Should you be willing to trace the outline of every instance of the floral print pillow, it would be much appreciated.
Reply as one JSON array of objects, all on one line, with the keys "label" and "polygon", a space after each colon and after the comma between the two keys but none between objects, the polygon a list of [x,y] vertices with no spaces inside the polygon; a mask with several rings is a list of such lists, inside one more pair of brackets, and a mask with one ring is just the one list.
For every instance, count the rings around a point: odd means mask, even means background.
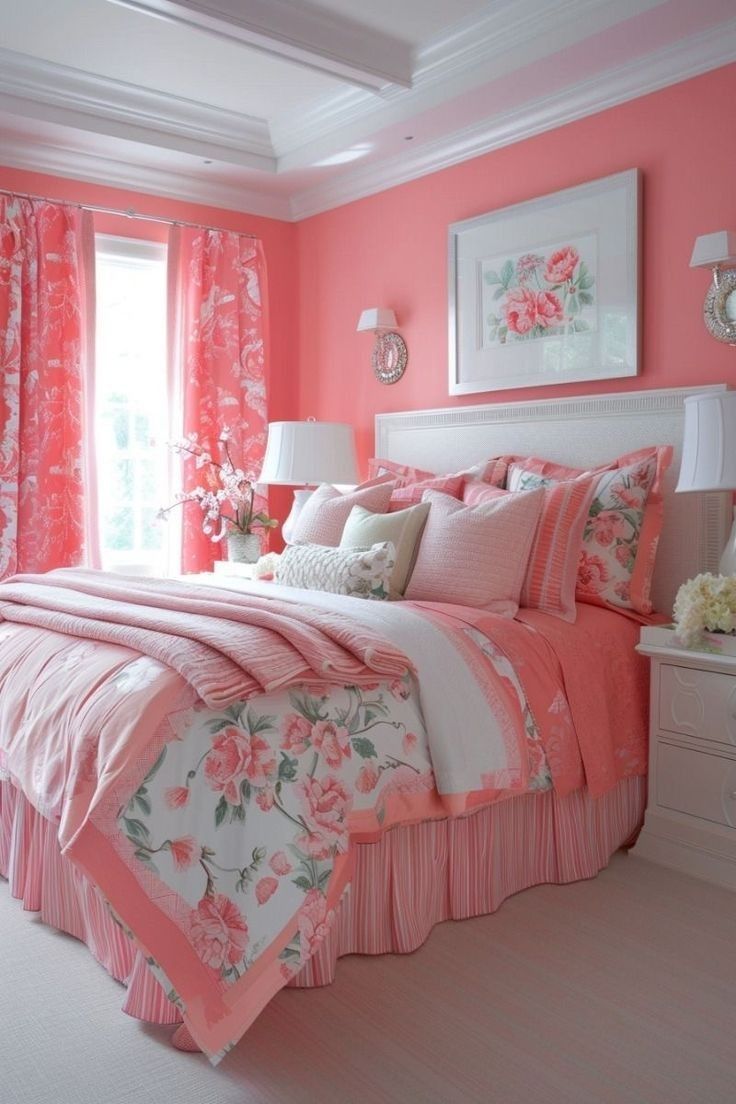
[{"label": "floral print pillow", "polygon": [[[578,569],[576,596],[579,601],[650,612],[651,606],[648,600],[649,583],[658,534],[653,540],[642,541],[647,503],[658,475],[659,457],[657,450],[652,450],[648,455],[632,464],[601,472],[584,531]],[[554,477],[524,468],[522,464],[513,463],[509,472],[509,489],[520,491],[530,490],[557,481]],[[642,577],[634,594],[635,574]]]},{"label": "floral print pillow", "polygon": [[361,598],[382,600],[389,598],[391,577],[396,563],[396,550],[391,542],[383,542],[367,548],[355,549],[335,548],[311,544],[287,546],[276,567],[276,582],[284,585],[341,594]]}]

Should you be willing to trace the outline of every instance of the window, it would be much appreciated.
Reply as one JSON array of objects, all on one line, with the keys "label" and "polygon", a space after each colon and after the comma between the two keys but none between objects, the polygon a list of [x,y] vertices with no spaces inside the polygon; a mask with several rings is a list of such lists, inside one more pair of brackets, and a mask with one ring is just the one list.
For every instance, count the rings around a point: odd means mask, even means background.
[{"label": "window", "polygon": [[155,519],[160,506],[168,504],[169,451],[165,445],[170,436],[168,416],[166,336],[167,326],[166,246],[160,243],[96,235],[96,446],[102,565],[106,569],[145,574],[165,574],[168,566],[167,528]]}]

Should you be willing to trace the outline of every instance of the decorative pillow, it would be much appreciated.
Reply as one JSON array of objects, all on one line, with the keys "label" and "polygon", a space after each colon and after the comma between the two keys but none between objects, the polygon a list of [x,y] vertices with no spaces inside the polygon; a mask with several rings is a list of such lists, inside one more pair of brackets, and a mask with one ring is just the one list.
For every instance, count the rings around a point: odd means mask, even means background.
[{"label": "decorative pillow", "polygon": [[431,506],[413,573],[405,594],[408,599],[455,603],[486,609],[512,618],[516,612],[529,556],[543,502],[544,492],[540,490],[523,495],[504,495],[474,507],[468,507],[449,496],[430,490],[423,497]]},{"label": "decorative pillow", "polygon": [[464,480],[464,476],[459,475],[455,476],[434,477],[396,487],[392,492],[390,497],[389,512],[401,511],[408,507],[421,503],[423,499],[424,492],[428,490],[436,491],[457,499],[461,497]]},{"label": "decorative pillow", "polygon": [[368,462],[368,473],[371,480],[384,476],[389,476],[395,478],[398,486],[409,482],[413,483],[430,478],[434,478],[435,473],[391,461],[378,458],[371,458]]},{"label": "decorative pillow", "polygon": [[395,549],[391,543],[384,542],[365,549],[351,549],[335,548],[311,544],[288,546],[282,554],[276,570],[276,582],[284,585],[328,592],[369,599],[388,599],[390,592],[390,580],[396,564]]},{"label": "decorative pillow", "polygon": [[[620,608],[630,608],[647,615],[652,609],[650,594],[657,547],[663,523],[662,481],[672,458],[672,447],[662,446],[643,449],[623,455],[606,467],[584,474],[596,476],[597,481],[582,539],[576,596],[581,601]],[[510,465],[509,480],[510,489],[532,488],[581,475],[580,470],[530,458]]]},{"label": "decorative pillow", "polygon": [[[390,461],[372,457],[368,463],[369,477],[374,478],[382,475],[396,478],[398,488],[425,480],[444,477],[431,472]],[[477,480],[500,487],[505,487],[509,457],[504,456],[483,461],[459,472],[449,474],[452,476],[460,476],[468,480]]]},{"label": "decorative pillow", "polygon": [[377,514],[358,506],[353,507],[346,523],[340,543],[340,548],[359,548],[390,542],[395,548],[396,562],[391,581],[391,595],[402,596],[408,582],[415,560],[418,542],[430,509],[429,503],[421,503],[407,509],[387,514]]},{"label": "decorative pillow", "polygon": [[362,485],[343,495],[330,484],[323,484],[313,493],[304,506],[298,518],[292,537],[292,544],[304,544],[309,543],[332,547],[339,545],[345,523],[354,505],[360,505],[371,511],[382,513],[388,510],[394,482],[389,480]]},{"label": "decorative pillow", "polygon": [[[569,622],[574,622],[576,618],[575,599],[578,567],[583,531],[587,520],[592,499],[598,483],[598,475],[584,474],[575,479],[557,483],[551,482],[540,488],[544,496],[542,511],[532,546],[520,598],[520,605],[527,608],[535,608]],[[465,484],[464,500],[473,506],[517,493],[488,486]]]}]

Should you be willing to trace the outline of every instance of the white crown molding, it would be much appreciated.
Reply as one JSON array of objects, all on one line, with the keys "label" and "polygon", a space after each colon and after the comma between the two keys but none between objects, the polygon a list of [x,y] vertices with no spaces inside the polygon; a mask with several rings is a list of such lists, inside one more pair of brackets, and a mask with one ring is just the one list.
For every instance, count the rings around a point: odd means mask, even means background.
[{"label": "white crown molding", "polygon": [[345,170],[336,178],[291,196],[292,218],[300,220],[506,146],[727,64],[736,60],[736,23],[734,19],[587,79],[543,98],[529,102],[493,118],[472,125],[391,158]]},{"label": "white crown molding", "polygon": [[[411,89],[387,88],[378,98],[358,89],[347,89],[323,98],[305,108],[296,120],[272,120],[271,137],[281,168],[292,168],[309,163],[309,152],[316,142],[332,135],[339,128],[355,128],[356,141],[373,129],[413,117],[451,95],[488,80],[495,63],[514,50],[539,42],[546,43],[543,53],[550,53],[560,47],[560,35],[573,28],[580,30],[583,21],[600,12],[603,20],[610,21],[612,10],[628,9],[618,16],[624,19],[632,6],[630,0],[495,0],[482,15],[468,18],[418,52]],[[636,7],[639,11],[656,6],[664,0],[637,0]],[[585,33],[592,33],[597,28],[589,26]],[[573,38],[582,36],[573,30]]]},{"label": "white crown molding", "polygon": [[207,181],[198,177],[135,163],[124,162],[111,158],[43,144],[4,139],[0,140],[0,160],[5,167],[29,170],[160,196],[284,221],[291,221],[289,202],[285,197],[271,196],[239,186]]},{"label": "white crown molding", "polygon": [[303,1],[287,0],[108,0],[116,5],[235,41],[365,88],[377,90],[387,85],[410,87],[412,82],[412,52],[408,43],[333,12],[324,10]]},{"label": "white crown molding", "polygon": [[276,163],[266,120],[90,73],[9,50],[0,47],[0,104],[15,114],[41,119],[50,119],[48,108],[53,109],[53,122],[100,134],[109,135],[271,173],[276,172]]}]

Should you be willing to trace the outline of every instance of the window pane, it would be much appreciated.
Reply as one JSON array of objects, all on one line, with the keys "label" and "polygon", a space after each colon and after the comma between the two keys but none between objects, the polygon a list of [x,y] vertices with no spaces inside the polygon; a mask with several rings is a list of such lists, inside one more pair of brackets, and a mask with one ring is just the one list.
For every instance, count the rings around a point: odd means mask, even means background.
[{"label": "window pane", "polygon": [[100,236],[97,240],[97,313],[96,424],[102,560],[104,567],[163,574],[166,569],[166,528],[155,520],[159,506],[168,504],[168,415],[166,373],[166,246]]}]

